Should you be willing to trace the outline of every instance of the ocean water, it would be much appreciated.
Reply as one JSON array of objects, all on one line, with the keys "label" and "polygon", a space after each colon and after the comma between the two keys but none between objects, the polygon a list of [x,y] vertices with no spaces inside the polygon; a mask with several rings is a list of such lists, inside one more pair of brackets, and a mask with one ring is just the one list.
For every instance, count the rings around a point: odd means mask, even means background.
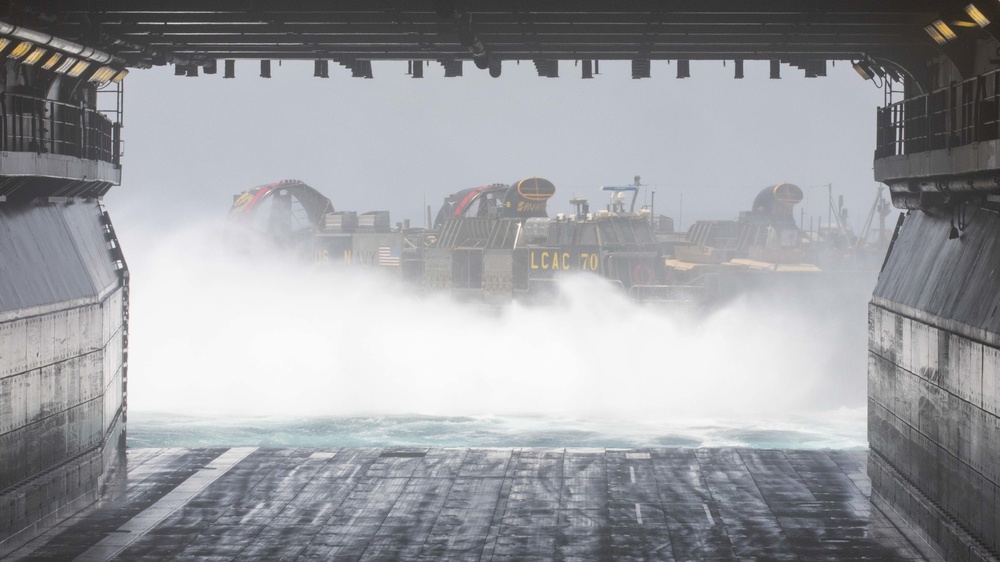
[{"label": "ocean water", "polygon": [[129,447],[229,447],[238,446],[283,447],[419,446],[430,447],[595,447],[620,448],[661,447],[735,447],[803,449],[850,449],[867,447],[865,428],[865,409],[846,409],[775,419],[755,417],[744,419],[676,419],[660,423],[632,423],[621,420],[587,420],[530,416],[455,416],[449,417],[409,415],[350,417],[205,417],[158,413],[133,413],[129,415],[128,442]]},{"label": "ocean water", "polygon": [[193,446],[501,446],[854,448],[866,446],[867,303],[874,281],[874,274],[844,275],[797,290],[784,285],[709,308],[639,306],[594,275],[567,276],[558,282],[559,298],[544,306],[511,305],[499,309],[470,306],[440,294],[421,294],[388,275],[303,264],[274,251],[235,252],[221,224],[198,224],[131,242],[146,249],[130,261],[131,279],[128,442],[131,447]]}]

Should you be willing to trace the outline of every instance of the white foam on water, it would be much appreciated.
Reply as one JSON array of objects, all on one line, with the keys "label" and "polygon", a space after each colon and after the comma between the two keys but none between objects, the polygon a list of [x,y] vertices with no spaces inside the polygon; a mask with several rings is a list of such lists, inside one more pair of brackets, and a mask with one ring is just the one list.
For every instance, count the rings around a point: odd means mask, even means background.
[{"label": "white foam on water", "polygon": [[[801,429],[815,419],[846,419],[863,424],[866,359],[865,289],[825,302],[821,299],[791,302],[781,298],[742,299],[711,311],[695,312],[636,304],[594,275],[565,276],[559,283],[560,298],[546,306],[509,305],[498,310],[459,302],[444,294],[421,294],[392,277],[369,271],[315,266],[269,252],[241,253],[228,244],[224,224],[205,223],[151,236],[133,224],[123,242],[131,267],[129,407],[131,411],[218,416],[528,416],[573,420],[639,436],[668,427],[697,433],[699,420],[737,420],[741,426],[784,424]],[[713,432],[712,443],[734,445]]]}]

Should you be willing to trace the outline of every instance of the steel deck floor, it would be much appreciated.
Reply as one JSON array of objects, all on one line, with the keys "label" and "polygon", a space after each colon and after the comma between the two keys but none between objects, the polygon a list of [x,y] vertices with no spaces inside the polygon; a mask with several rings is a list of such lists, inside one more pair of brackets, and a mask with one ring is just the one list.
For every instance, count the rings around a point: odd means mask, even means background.
[{"label": "steel deck floor", "polygon": [[250,449],[131,449],[127,476],[111,484],[102,501],[14,553],[14,558],[29,560],[422,560],[519,560],[726,560],[925,560],[917,548],[870,503],[866,451],[811,451],[735,449],[500,449],[432,448]]}]

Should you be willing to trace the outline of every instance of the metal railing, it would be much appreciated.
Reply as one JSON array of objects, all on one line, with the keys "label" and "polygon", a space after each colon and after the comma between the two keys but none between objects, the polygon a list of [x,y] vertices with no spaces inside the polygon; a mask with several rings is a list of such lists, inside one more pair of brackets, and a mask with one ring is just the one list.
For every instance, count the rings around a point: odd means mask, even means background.
[{"label": "metal railing", "polygon": [[2,94],[0,98],[0,151],[49,153],[120,164],[120,126],[98,111],[71,104],[16,94]]},{"label": "metal railing", "polygon": [[931,150],[946,149],[1000,138],[1000,119],[997,114],[1000,103],[1000,71],[994,71],[929,93],[892,104],[878,110],[878,116],[876,158],[917,153]]}]

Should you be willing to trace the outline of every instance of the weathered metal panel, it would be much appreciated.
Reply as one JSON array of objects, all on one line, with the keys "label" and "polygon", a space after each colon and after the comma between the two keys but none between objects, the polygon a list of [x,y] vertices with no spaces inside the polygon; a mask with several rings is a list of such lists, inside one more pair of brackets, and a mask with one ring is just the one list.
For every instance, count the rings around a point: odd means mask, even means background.
[{"label": "weathered metal panel", "polygon": [[505,301],[512,298],[514,289],[514,259],[512,250],[485,250],[483,257],[483,276],[482,285],[484,298],[495,301]]},{"label": "weathered metal panel", "polygon": [[121,174],[121,168],[107,162],[100,161],[55,154],[40,154],[34,151],[30,152],[14,152],[2,151],[0,155],[0,176],[44,176],[73,179],[78,181],[87,179],[116,185],[120,184]]},{"label": "weathered metal panel", "polygon": [[423,287],[430,289],[450,289],[452,285],[452,273],[453,263],[452,250],[445,248],[430,248],[424,250],[424,265],[422,281]]},{"label": "weathered metal panel", "polygon": [[[102,226],[101,209],[96,204],[79,202],[61,207],[63,220],[70,238],[81,258],[82,264],[91,279],[95,290],[100,293],[110,287],[119,285],[119,277],[110,250],[110,243]],[[120,308],[121,301],[114,303]]]},{"label": "weathered metal panel", "polygon": [[106,432],[110,429],[116,418],[122,405],[122,370],[119,368],[115,373],[105,391],[104,396],[102,424],[102,431]]},{"label": "weathered metal panel", "polygon": [[958,364],[953,368],[957,375],[958,396],[976,406],[982,409],[983,405],[983,345],[956,335],[952,335],[954,345],[951,347],[956,348],[956,352],[953,356]]},{"label": "weathered metal panel", "polygon": [[453,250],[452,287],[456,289],[465,289],[477,291],[481,291],[482,286],[483,266],[483,254],[484,250],[477,248],[461,248]]},{"label": "weathered metal panel", "polygon": [[24,320],[0,323],[0,362],[2,366],[1,374],[5,376],[27,370],[27,356],[28,352],[27,339],[27,328]]},{"label": "weathered metal panel", "polygon": [[937,330],[921,322],[914,321],[910,323],[911,362],[911,371],[924,379],[935,379],[937,375]]},{"label": "weathered metal panel", "polygon": [[989,412],[995,416],[1000,416],[1000,349],[994,348],[990,346],[983,346],[984,357],[983,366],[983,390],[984,408]]},{"label": "weathered metal panel", "polygon": [[905,370],[911,372],[915,372],[913,356],[913,331],[911,319],[901,316],[897,316],[896,323],[898,331],[898,339],[897,343],[898,347],[896,356],[898,365]]},{"label": "weathered metal panel", "polygon": [[[100,210],[96,204],[79,203],[72,205],[19,206],[0,206],[0,276],[4,281],[0,286],[0,312],[4,312],[84,299],[95,299],[102,290],[118,281],[113,267],[100,224]],[[96,264],[89,260],[100,260]]]},{"label": "weathered metal panel", "polygon": [[922,212],[910,212],[904,221],[875,289],[874,296],[944,319],[957,322],[982,331],[981,336],[996,338],[1000,331],[1000,315],[993,313],[1000,305],[1000,272],[995,265],[1000,262],[1000,236],[995,235],[998,227],[996,215],[970,205],[966,211],[967,226],[962,230],[960,238],[949,239],[952,224],[950,216],[935,217]]},{"label": "weathered metal panel", "polygon": [[[1000,303],[1000,275],[995,264],[1000,263],[1000,224],[994,213],[970,207],[966,212],[969,223],[958,238],[950,239],[951,217],[937,217],[914,211],[905,218],[878,282],[870,309],[869,350],[870,447],[873,453],[873,490],[926,534],[950,560],[959,550],[967,560],[976,542],[995,550],[1000,544],[996,514],[983,506],[995,505],[1000,479],[1000,319],[995,313]],[[945,517],[958,524],[941,525]]]},{"label": "weathered metal panel", "polygon": [[69,205],[20,207],[0,204],[0,491],[0,557],[41,527],[39,523],[60,513],[62,517],[94,500],[99,479],[123,445],[119,438],[122,432],[123,289],[105,237],[102,212],[95,202]]},{"label": "weathered metal panel", "polygon": [[[61,311],[52,314],[50,317],[53,323],[53,333],[52,337],[53,349],[52,359],[56,362],[65,360],[71,357],[72,352],[68,347],[71,329],[69,325],[69,315],[67,311]],[[75,326],[72,330],[76,330]]]}]

